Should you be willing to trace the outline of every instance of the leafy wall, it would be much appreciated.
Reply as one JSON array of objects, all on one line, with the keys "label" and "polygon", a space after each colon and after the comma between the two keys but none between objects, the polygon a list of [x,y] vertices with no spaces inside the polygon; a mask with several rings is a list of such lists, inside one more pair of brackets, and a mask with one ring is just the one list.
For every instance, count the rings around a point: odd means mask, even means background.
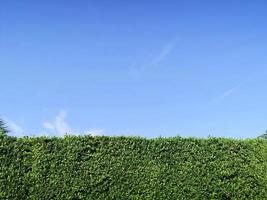
[{"label": "leafy wall", "polygon": [[47,138],[43,137],[33,138],[18,138],[0,135],[0,199],[17,200],[29,199],[33,200],[74,199],[151,199],[267,199],[267,143],[262,140],[238,140],[219,138],[198,139],[192,138],[166,138],[150,139],[130,137],[115,137],[67,136],[63,138]]}]

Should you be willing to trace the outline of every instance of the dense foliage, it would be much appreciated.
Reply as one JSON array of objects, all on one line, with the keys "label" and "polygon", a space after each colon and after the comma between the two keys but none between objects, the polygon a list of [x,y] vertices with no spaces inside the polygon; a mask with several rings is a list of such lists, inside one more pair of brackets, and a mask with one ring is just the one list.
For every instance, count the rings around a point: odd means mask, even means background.
[{"label": "dense foliage", "polygon": [[0,134],[2,134],[3,135],[8,133],[7,127],[6,127],[4,122],[1,118],[0,121]]},{"label": "dense foliage", "polygon": [[47,138],[43,137],[35,138],[18,138],[0,135],[0,199],[17,200],[29,199],[33,200],[100,199],[204,199],[267,199],[267,143],[260,139],[250,140],[237,140],[218,138],[199,139],[191,138],[166,138],[150,139],[127,137],[117,137],[67,136],[63,138]]}]

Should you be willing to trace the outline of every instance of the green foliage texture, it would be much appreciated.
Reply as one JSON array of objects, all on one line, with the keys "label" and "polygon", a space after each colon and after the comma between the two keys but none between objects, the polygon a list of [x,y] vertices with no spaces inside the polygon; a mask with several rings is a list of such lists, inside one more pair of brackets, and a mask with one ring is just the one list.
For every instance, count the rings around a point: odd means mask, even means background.
[{"label": "green foliage texture", "polygon": [[8,130],[6,126],[5,125],[4,121],[1,119],[0,120],[0,134],[3,135],[8,133]]},{"label": "green foliage texture", "polygon": [[4,135],[0,135],[0,200],[48,200],[109,199],[119,200],[144,199],[248,199],[267,199],[267,143],[261,139],[239,140],[220,138],[197,139],[193,138],[182,138],[178,137],[150,139],[130,137],[118,137],[66,136],[62,138],[32,137],[17,138]]}]

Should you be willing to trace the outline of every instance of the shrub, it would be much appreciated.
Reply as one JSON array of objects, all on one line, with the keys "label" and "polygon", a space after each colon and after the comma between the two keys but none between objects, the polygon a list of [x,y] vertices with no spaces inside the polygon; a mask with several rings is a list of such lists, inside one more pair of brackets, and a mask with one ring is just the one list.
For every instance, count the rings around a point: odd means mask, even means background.
[{"label": "shrub", "polygon": [[67,136],[63,138],[48,138],[44,137],[32,138],[20,138],[0,136],[0,199],[29,199],[33,200],[62,199],[172,199],[267,199],[267,143],[260,139],[238,140],[219,138],[198,139],[194,138],[166,138],[150,139],[130,137],[113,137]]},{"label": "shrub", "polygon": [[5,125],[4,121],[0,119],[0,134],[2,135],[6,135],[8,132],[8,130],[6,126]]}]

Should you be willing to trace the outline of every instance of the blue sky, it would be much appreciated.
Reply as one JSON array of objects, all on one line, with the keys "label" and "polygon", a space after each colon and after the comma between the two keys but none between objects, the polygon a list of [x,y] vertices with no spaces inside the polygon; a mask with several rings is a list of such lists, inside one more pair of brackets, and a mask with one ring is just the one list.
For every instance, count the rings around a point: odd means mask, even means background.
[{"label": "blue sky", "polygon": [[113,135],[136,135],[148,137],[168,136],[189,136],[202,137],[213,136],[243,138],[257,137],[267,129],[267,20],[267,1],[231,1],[129,1],[115,0],[111,1],[95,0],[89,1],[51,0],[41,1],[25,0],[1,1],[0,12],[0,73],[1,77],[0,116],[7,121],[13,135],[61,135],[65,132]]}]

